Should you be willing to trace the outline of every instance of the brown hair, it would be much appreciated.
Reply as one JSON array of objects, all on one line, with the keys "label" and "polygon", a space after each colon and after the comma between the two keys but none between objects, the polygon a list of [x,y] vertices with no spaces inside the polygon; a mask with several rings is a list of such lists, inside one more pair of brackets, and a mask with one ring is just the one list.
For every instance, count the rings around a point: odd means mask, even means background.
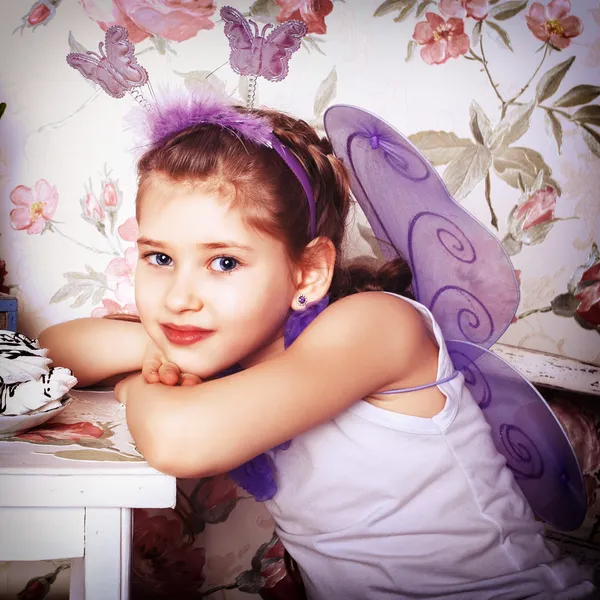
[{"label": "brown hair", "polygon": [[[137,201],[138,219],[141,199],[151,174],[159,174],[177,182],[201,183],[233,200],[234,205],[241,208],[249,225],[281,241],[284,245],[291,261],[296,264],[307,256],[303,254],[307,244],[311,241],[309,207],[303,188],[287,164],[270,148],[242,141],[237,135],[216,125],[200,124],[174,134],[148,150],[138,162],[139,185]],[[319,137],[315,130],[305,122],[275,111],[255,109],[251,112],[267,119],[281,142],[294,153],[308,174],[315,200],[317,235],[329,238],[334,244],[337,254],[332,284],[329,291],[332,301],[357,292],[384,290],[410,296],[411,270],[401,257],[378,266],[362,261],[343,264],[342,249],[351,200],[348,175],[342,162],[334,156],[328,139]],[[247,110],[238,106],[239,111]]]}]

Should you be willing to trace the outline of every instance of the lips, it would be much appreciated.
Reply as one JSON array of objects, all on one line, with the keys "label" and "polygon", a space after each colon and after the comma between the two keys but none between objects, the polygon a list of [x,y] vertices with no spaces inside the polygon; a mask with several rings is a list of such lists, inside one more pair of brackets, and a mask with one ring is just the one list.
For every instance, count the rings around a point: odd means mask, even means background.
[{"label": "lips", "polygon": [[195,327],[193,326],[180,326],[172,324],[162,324],[161,328],[165,336],[170,343],[183,346],[197,343],[205,339],[214,333],[214,331]]}]

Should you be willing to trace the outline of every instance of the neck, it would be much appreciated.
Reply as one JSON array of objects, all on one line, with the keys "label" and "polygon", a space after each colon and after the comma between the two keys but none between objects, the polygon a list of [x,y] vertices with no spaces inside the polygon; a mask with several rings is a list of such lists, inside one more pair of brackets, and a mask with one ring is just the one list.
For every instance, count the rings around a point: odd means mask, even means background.
[{"label": "neck", "polygon": [[242,361],[240,361],[240,366],[244,369],[252,367],[278,356],[284,352],[284,342],[283,331],[280,331],[274,339],[266,345],[247,357]]}]

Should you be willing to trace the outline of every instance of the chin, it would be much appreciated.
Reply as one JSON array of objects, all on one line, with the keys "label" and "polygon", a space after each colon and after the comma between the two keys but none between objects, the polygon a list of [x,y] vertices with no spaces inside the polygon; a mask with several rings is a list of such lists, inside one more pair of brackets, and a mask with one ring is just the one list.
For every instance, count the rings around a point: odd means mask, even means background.
[{"label": "chin", "polygon": [[234,365],[229,362],[223,363],[217,360],[207,360],[207,357],[194,357],[178,349],[169,348],[169,352],[165,352],[167,359],[177,365],[182,373],[188,373],[196,375],[203,381],[214,377]]}]

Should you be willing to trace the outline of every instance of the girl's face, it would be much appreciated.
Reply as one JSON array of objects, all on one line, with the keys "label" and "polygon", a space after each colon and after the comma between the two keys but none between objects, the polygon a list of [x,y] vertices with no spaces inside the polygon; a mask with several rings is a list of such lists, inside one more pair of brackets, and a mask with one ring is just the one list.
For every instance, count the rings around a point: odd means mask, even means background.
[{"label": "girl's face", "polygon": [[236,363],[251,366],[283,351],[283,328],[295,294],[294,275],[282,244],[275,239],[262,235],[246,225],[239,210],[230,207],[230,202],[198,185],[174,182],[152,175],[140,200],[138,249],[139,253],[135,279],[136,303],[143,324],[149,335],[170,361],[174,362],[184,372],[197,374],[201,378],[207,378]]}]

